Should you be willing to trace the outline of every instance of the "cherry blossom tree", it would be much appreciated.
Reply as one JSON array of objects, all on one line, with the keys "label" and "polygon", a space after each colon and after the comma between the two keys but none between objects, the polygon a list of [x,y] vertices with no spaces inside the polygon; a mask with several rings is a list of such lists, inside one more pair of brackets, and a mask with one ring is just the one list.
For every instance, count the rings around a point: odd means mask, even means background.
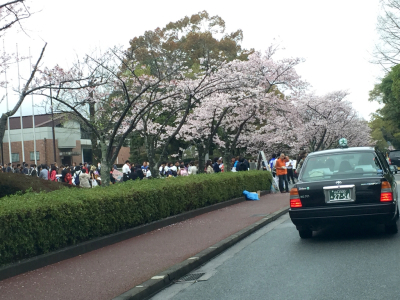
[{"label": "cherry blossom tree", "polygon": [[[70,113],[89,129],[99,143],[101,150],[101,161],[103,174],[108,174],[112,165],[115,161],[121,148],[133,130],[140,129],[143,124],[143,119],[147,113],[151,113],[164,106],[172,106],[182,95],[181,79],[183,79],[187,68],[178,63],[173,64],[157,61],[158,71],[155,75],[151,75],[146,72],[146,66],[142,66],[141,63],[132,61],[127,62],[122,59],[127,54],[118,47],[110,50],[100,57],[88,56],[81,62],[77,62],[71,70],[64,70],[59,67],[43,72],[44,80],[50,82],[53,87],[53,99],[56,103],[53,109],[57,112]],[[86,83],[81,80],[71,80],[82,76],[86,79]],[[104,185],[109,184],[108,176],[104,176]],[[91,113],[91,107],[95,108],[95,113]]]},{"label": "cherry blossom tree", "polygon": [[4,34],[7,29],[11,28],[14,24],[19,24],[22,30],[23,30],[21,23],[21,21],[31,16],[29,9],[26,5],[24,0],[15,0],[1,3],[0,4],[0,35]]},{"label": "cherry blossom tree", "polygon": [[[191,72],[191,76],[188,76],[176,82],[177,86],[176,91],[180,92],[180,97],[175,97],[174,101],[170,101],[168,105],[164,105],[153,110],[149,110],[142,119],[142,126],[139,131],[145,138],[146,148],[150,164],[156,168],[162,161],[167,159],[167,148],[174,138],[178,137],[183,127],[192,122],[188,117],[192,111],[197,109],[204,99],[208,103],[214,94],[226,93],[236,90],[242,84],[241,75],[236,69],[236,62],[229,62],[213,59],[207,60],[203,60],[199,71],[195,72]],[[157,162],[154,162],[155,152],[158,148],[161,154]]]},{"label": "cherry blossom tree", "polygon": [[272,46],[264,55],[257,53],[250,55],[248,61],[233,61],[231,68],[239,79],[237,85],[230,90],[214,94],[203,101],[201,105],[195,110],[189,118],[191,122],[185,125],[181,135],[185,140],[192,141],[199,151],[199,161],[204,161],[203,155],[209,152],[210,148],[213,143],[217,144],[223,154],[225,169],[230,171],[230,158],[236,152],[237,148],[246,148],[251,144],[255,147],[257,140],[255,132],[268,132],[267,127],[271,131],[280,125],[287,109],[289,95],[293,96],[306,85],[296,73],[294,67],[300,63],[302,59],[285,59],[276,61],[272,59],[275,50]]},{"label": "cherry blossom tree", "polygon": [[297,120],[298,122],[296,131],[300,145],[306,148],[311,152],[337,147],[339,138],[347,138],[349,146],[366,146],[371,144],[370,133],[370,129],[365,121],[358,117],[357,113],[352,107],[350,102],[344,99],[349,94],[345,91],[336,91],[321,97],[313,94],[310,94],[300,100],[296,104]]}]

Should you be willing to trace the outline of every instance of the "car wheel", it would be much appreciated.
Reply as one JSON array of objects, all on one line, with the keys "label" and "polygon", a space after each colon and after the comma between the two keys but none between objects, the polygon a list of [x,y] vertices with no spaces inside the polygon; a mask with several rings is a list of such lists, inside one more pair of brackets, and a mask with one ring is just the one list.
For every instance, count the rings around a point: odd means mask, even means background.
[{"label": "car wheel", "polygon": [[312,230],[308,229],[301,229],[303,230],[299,230],[299,234],[302,239],[305,239],[312,238]]},{"label": "car wheel", "polygon": [[398,228],[397,223],[398,222],[394,221],[390,223],[385,225],[385,232],[389,234],[396,234],[398,232]]}]

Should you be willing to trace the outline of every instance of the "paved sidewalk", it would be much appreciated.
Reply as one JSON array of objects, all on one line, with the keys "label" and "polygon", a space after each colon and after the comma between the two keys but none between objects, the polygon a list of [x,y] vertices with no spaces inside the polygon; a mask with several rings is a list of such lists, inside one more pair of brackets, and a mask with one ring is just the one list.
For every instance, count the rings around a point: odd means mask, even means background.
[{"label": "paved sidewalk", "polygon": [[247,201],[198,216],[194,218],[159,229],[104,248],[30,272],[0,281],[0,299],[85,299],[108,300],[121,294],[139,284],[149,279],[154,275],[184,260],[254,223],[268,215],[289,205],[289,194],[274,194],[262,196],[260,201]]}]

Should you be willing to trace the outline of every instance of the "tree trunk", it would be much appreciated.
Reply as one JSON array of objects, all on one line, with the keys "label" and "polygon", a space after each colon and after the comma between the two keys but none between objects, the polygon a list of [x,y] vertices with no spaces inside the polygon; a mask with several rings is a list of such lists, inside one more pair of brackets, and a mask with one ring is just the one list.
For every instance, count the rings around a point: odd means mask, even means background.
[{"label": "tree trunk", "polygon": [[231,152],[225,151],[223,155],[224,172],[231,172],[232,167],[231,160],[232,155],[229,153]]},{"label": "tree trunk", "polygon": [[101,165],[101,172],[102,186],[108,186],[110,183],[110,178],[109,176],[113,162],[108,159],[109,156],[107,152],[108,147],[106,143],[104,141],[100,141],[100,145],[102,154]]},{"label": "tree trunk", "polygon": [[222,154],[223,156],[224,172],[231,172],[232,167],[231,164],[231,153],[232,153],[234,149],[232,149],[228,141],[225,145],[225,148]]},{"label": "tree trunk", "polygon": [[[92,157],[92,163],[93,165],[97,165],[97,163],[101,161],[102,153],[101,149],[99,147],[98,143],[98,139],[96,135],[92,129],[91,133],[91,137]],[[90,120],[91,124],[95,124],[95,104],[93,103],[89,103],[89,108]],[[90,95],[91,99],[93,96],[93,92],[91,92]]]},{"label": "tree trunk", "polygon": [[196,146],[198,153],[198,157],[199,161],[198,170],[199,173],[204,173],[205,165],[205,152],[202,144],[200,143],[196,145]]},{"label": "tree trunk", "polygon": [[145,135],[144,139],[145,143],[145,147],[147,155],[148,161],[150,165],[152,177],[159,177],[158,167],[161,165],[160,161],[156,163],[155,158],[155,151],[154,138],[153,136]]},{"label": "tree trunk", "polygon": [[[3,144],[3,140],[5,133],[7,122],[7,115],[3,113],[0,118],[0,140],[2,146]],[[4,161],[4,159],[2,156],[2,160]],[[5,163],[7,162],[3,162],[3,164]],[[11,160],[11,159],[12,158],[8,159]]]}]

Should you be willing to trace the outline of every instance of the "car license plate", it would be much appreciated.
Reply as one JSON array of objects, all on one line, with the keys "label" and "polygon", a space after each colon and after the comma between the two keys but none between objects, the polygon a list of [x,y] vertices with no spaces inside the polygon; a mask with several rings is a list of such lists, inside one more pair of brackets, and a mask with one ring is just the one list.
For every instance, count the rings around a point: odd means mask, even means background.
[{"label": "car license plate", "polygon": [[330,190],[329,193],[329,201],[338,201],[345,200],[343,201],[350,200],[351,200],[350,189],[339,189],[335,190]]}]

